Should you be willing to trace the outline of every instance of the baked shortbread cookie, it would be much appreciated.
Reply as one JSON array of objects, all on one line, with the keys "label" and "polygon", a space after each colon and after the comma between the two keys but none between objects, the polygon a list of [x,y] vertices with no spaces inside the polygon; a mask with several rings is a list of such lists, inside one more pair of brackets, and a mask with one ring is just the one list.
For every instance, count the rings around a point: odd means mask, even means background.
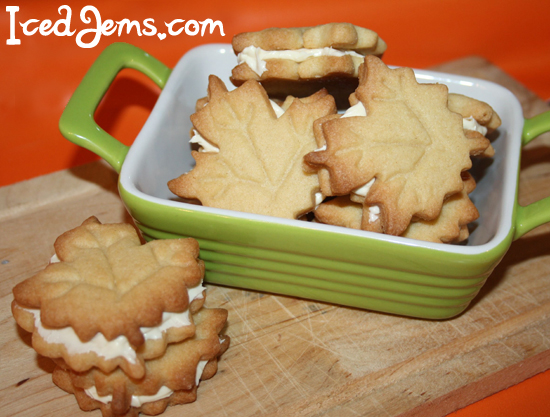
[{"label": "baked shortbread cookie", "polygon": [[201,100],[202,107],[190,117],[194,127],[191,142],[198,142],[201,150],[191,152],[197,164],[192,170],[169,182],[168,187],[175,194],[183,198],[196,199],[206,206],[293,219],[312,210],[319,201],[319,182],[316,174],[304,171],[303,156],[317,148],[312,128],[314,120],[329,114],[336,113],[336,108],[332,97],[322,90],[307,98],[292,100],[286,111],[270,100],[261,85],[255,81],[250,81],[229,92],[220,78],[210,75],[207,101]]},{"label": "baked shortbread cookie", "polygon": [[[501,122],[500,117],[488,104],[463,95],[449,93],[448,106],[450,110],[460,114],[463,118],[463,127],[465,136],[470,139],[480,139],[500,126]],[[369,216],[363,218],[361,227],[365,230],[376,232],[382,232],[382,227],[377,215],[379,211],[378,206],[368,206]],[[367,192],[374,181],[371,182],[360,188],[352,191],[349,197],[355,203],[363,204]],[[349,101],[354,105],[342,116],[357,114],[362,105],[356,98],[353,93]],[[490,145],[481,154],[475,155],[482,157],[490,157],[494,156],[494,148]],[[465,240],[469,235],[468,229],[464,226],[461,230],[461,237],[458,241]],[[320,171],[319,173],[322,178],[321,184],[326,183],[325,179],[328,174]],[[469,183],[465,181],[465,185],[469,184],[475,186],[475,182],[472,178]],[[434,221],[418,222],[412,221],[416,225],[424,223],[431,223]],[[477,210],[474,211],[470,210],[470,215],[477,215]],[[467,172],[462,172],[463,178],[466,178]],[[427,239],[418,238],[422,240],[432,240],[429,235]],[[439,221],[439,225],[443,224]]]},{"label": "baked shortbread cookie", "polygon": [[[462,191],[451,196],[444,202],[440,215],[433,221],[413,221],[401,236],[413,239],[441,243],[457,243],[469,238],[468,225],[479,217],[478,211],[468,196],[475,188],[475,181],[468,172],[462,174],[464,181],[464,187]],[[362,229],[364,220],[363,205],[355,202],[348,196],[340,196],[321,204],[315,211],[315,218],[322,223],[357,229]],[[369,211],[367,221],[376,222],[376,212]]]},{"label": "baked shortbread cookie", "polygon": [[270,96],[283,99],[288,95],[303,97],[310,95],[322,88],[327,88],[330,94],[334,96],[339,107],[346,106],[349,94],[354,91],[358,84],[358,68],[367,54],[382,56],[386,48],[386,44],[374,31],[347,23],[332,23],[313,27],[289,28],[271,28],[256,32],[247,32],[236,35],[231,42],[238,59],[238,65],[232,70],[231,81],[236,87],[248,80],[260,81]]},{"label": "baked shortbread cookie", "polygon": [[[463,126],[465,137],[473,139],[483,137],[491,133],[500,126],[501,120],[497,113],[486,103],[460,94],[449,93],[448,102],[449,110],[460,114],[463,118]],[[326,149],[326,143],[321,127],[326,121],[334,119],[358,116],[366,116],[366,109],[357,98],[354,92],[349,97],[350,107],[342,114],[334,114],[319,119],[314,122],[314,131],[317,144],[319,151]],[[319,166],[312,170],[317,172],[320,180],[320,186],[322,194],[326,196],[333,196],[334,194],[330,187],[330,182],[328,170]],[[371,183],[368,183],[356,190],[353,190],[349,197],[353,201],[357,203],[363,204],[365,195]],[[476,156],[489,157],[494,156],[494,149],[490,144],[484,151]],[[381,230],[369,228],[367,230],[381,232]]]},{"label": "baked shortbread cookie", "polygon": [[153,241],[142,245],[136,230],[128,224],[102,224],[93,216],[80,226],[61,235],[54,245],[59,262],[51,263],[42,271],[14,287],[13,294],[12,312],[18,324],[32,335],[33,348],[40,354],[58,361],[62,360],[77,372],[84,372],[95,366],[107,373],[118,367],[135,379],[142,377],[145,370],[144,361],[162,355],[168,344],[178,342],[192,336],[196,330],[190,315],[202,307],[204,300],[203,288],[204,264],[198,258],[199,250],[198,243],[193,239],[181,239]]},{"label": "baked shortbread cookie", "polygon": [[450,196],[463,190],[462,172],[471,168],[470,156],[483,154],[490,145],[490,141],[481,135],[471,138],[466,136],[461,115],[448,109],[448,87],[438,84],[419,84],[410,68],[389,69],[378,57],[367,56],[359,74],[360,84],[355,93],[356,98],[364,108],[364,115],[329,118],[321,123],[314,132],[323,136],[317,143],[326,142],[326,149],[317,150],[305,156],[306,163],[318,170],[325,169],[328,174],[329,185],[321,188],[324,194],[330,190],[331,195],[346,195],[365,187],[364,212],[373,206],[378,206],[381,232],[394,235],[402,235],[413,219],[431,221],[438,217],[444,201]]},{"label": "baked shortbread cookie", "polygon": [[227,319],[227,310],[203,308],[193,316],[196,332],[194,336],[178,343],[170,344],[163,356],[145,362],[146,368],[145,376],[139,379],[130,378],[119,369],[107,374],[95,368],[83,373],[77,373],[62,364],[55,369],[53,375],[54,383],[66,391],[74,394],[81,409],[85,411],[100,409],[104,417],[136,416],[140,413],[151,415],[157,415],[165,411],[167,406],[194,402],[197,397],[197,388],[200,381],[211,378],[217,371],[217,363],[219,356],[229,347],[229,336],[220,335]]},{"label": "baked shortbread cookie", "polygon": [[[499,116],[489,104],[466,96],[454,93],[450,93],[448,97],[448,108],[452,111],[460,114],[463,118],[463,126],[465,130],[465,135],[469,138],[478,138],[490,134],[501,125],[501,120]],[[494,148],[490,145],[480,156],[490,157],[494,156]]]}]

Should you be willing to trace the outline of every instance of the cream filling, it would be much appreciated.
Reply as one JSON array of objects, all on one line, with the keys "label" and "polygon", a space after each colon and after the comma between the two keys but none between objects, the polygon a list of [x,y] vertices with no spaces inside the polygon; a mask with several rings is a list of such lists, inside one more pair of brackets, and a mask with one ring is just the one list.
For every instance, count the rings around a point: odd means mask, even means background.
[{"label": "cream filling", "polygon": [[[157,393],[153,395],[146,395],[138,396],[132,395],[131,402],[131,406],[137,408],[142,406],[143,404],[160,400],[168,397],[172,395],[173,391],[169,388],[165,386],[162,386]],[[84,390],[87,395],[92,398],[105,404],[112,402],[112,395],[102,396],[98,395],[96,387],[92,385],[92,387]],[[198,386],[208,360],[202,360],[197,365],[195,379],[196,386]],[[226,340],[220,338],[219,341],[221,345]]]},{"label": "cream filling", "polygon": [[99,356],[103,357],[108,360],[122,356],[129,362],[135,364],[137,360],[136,353],[125,336],[121,335],[109,342],[102,333],[97,333],[89,342],[82,342],[71,326],[60,329],[51,329],[43,327],[41,322],[39,309],[30,309],[18,307],[33,314],[34,316],[34,324],[38,331],[38,333],[47,343],[54,344],[62,344],[66,347],[68,354],[73,355],[94,352]]},{"label": "cream filling", "polygon": [[312,57],[329,56],[341,57],[348,55],[363,59],[364,56],[354,51],[344,51],[328,47],[316,49],[307,49],[305,48],[293,50],[267,51],[254,46],[248,46],[237,56],[238,64],[245,62],[254,72],[260,76],[266,71],[266,60],[273,59],[284,59],[296,62],[302,62]]},{"label": "cream filling", "polygon": [[[376,179],[374,178],[364,185],[353,190],[352,189],[352,193],[358,196],[365,198]],[[380,212],[380,208],[377,204],[369,207],[369,223],[372,223],[378,220]]]},{"label": "cream filling", "polygon": [[199,151],[200,152],[219,152],[219,148],[209,142],[201,136],[199,132],[194,129],[193,130],[193,135],[189,142],[198,144],[200,146]]},{"label": "cream filling", "polygon": [[353,190],[352,189],[352,193],[358,196],[362,197],[366,197],[366,196],[370,190],[375,181],[375,177],[367,183]]},{"label": "cream filling", "polygon": [[[171,328],[177,328],[191,325],[189,309],[188,309],[181,313],[167,312],[163,312],[161,324],[153,327],[141,327],[140,329],[143,334],[145,339],[148,340],[158,339],[162,338],[162,334]],[[202,281],[198,286],[194,287],[188,289],[189,304],[196,299],[201,299],[205,297],[203,293],[206,288],[202,285]]]},{"label": "cream filling", "polygon": [[367,114],[366,110],[362,102],[358,101],[359,102],[349,108],[343,113],[342,118],[351,117],[356,117],[360,116],[365,117]]},{"label": "cream filling", "polygon": [[321,192],[317,192],[314,194],[315,204],[315,209],[317,209],[322,202],[323,202],[324,198],[323,194]]},{"label": "cream filling", "polygon": [[277,118],[279,118],[284,114],[285,110],[272,100],[269,100],[272,107],[275,112]]},{"label": "cream filling", "polygon": [[[161,399],[166,398],[172,395],[173,391],[163,385],[156,394],[148,396],[136,396],[132,395],[131,400],[131,406],[138,408],[142,406],[145,403],[156,401]],[[112,401],[112,395],[102,396],[98,395],[96,387],[92,385],[92,387],[84,390],[87,395],[93,399],[102,403],[107,404]]]},{"label": "cream filling", "polygon": [[379,219],[380,210],[379,206],[375,205],[369,207],[369,223],[372,223]]},{"label": "cream filling", "polygon": [[[140,395],[142,396],[132,395],[131,400],[131,406],[137,408],[141,407],[144,404],[170,397],[174,393],[171,389],[165,386],[162,386],[157,393],[153,395]],[[92,385],[92,387],[84,390],[87,395],[93,399],[106,404],[110,403],[112,400],[112,395],[102,396],[98,395],[96,387]],[[205,367],[208,361],[204,360],[205,361],[199,361],[196,372],[195,380],[197,387]]]},{"label": "cream filling", "polygon": [[488,129],[484,126],[480,125],[473,117],[474,116],[471,116],[467,118],[463,118],[463,129],[467,130],[476,131],[480,133],[484,136],[487,134]]},{"label": "cream filling", "polygon": [[[34,323],[39,335],[48,343],[55,344],[63,344],[66,348],[68,353],[72,355],[93,352],[102,357],[108,360],[118,357],[123,357],[131,363],[135,364],[137,360],[136,352],[132,347],[126,337],[122,335],[110,341],[107,340],[102,333],[97,333],[89,342],[82,342],[71,326],[60,329],[53,329],[44,327],[41,322],[40,309],[30,309],[18,307],[33,314],[34,318]],[[189,308],[181,313],[164,312],[162,316],[162,322],[157,326],[140,328],[145,340],[153,340],[162,338],[163,333],[172,328],[177,328],[191,325]],[[189,304],[196,299],[203,299],[205,289],[201,282],[197,286],[188,289]],[[58,256],[54,255],[51,260],[51,263],[59,262]]]}]

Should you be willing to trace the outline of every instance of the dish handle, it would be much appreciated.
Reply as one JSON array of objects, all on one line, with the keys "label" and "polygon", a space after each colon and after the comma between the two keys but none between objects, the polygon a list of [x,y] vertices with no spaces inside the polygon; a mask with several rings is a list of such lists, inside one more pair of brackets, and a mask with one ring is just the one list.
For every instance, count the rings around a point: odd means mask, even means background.
[{"label": "dish handle", "polygon": [[[536,202],[526,206],[517,205],[516,222],[515,227],[514,240],[519,238],[531,230],[545,223],[550,222],[550,197],[546,197]],[[522,138],[522,146],[524,146],[543,133],[550,131],[550,111],[548,111],[526,120],[525,121]]]},{"label": "dish handle", "polygon": [[147,76],[161,88],[163,88],[172,70],[141,49],[126,43],[114,43],[106,47],[92,65],[70,99],[59,121],[59,129],[63,136],[70,141],[93,152],[104,159],[119,173],[129,148],[102,129],[95,121],[94,114],[100,102],[118,73],[123,69],[130,68],[140,71]]}]

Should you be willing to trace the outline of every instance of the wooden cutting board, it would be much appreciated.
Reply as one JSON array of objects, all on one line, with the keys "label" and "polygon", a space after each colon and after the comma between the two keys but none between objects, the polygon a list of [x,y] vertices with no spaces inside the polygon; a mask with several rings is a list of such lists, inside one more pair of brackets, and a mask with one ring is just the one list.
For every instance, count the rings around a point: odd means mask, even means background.
[{"label": "wooden cutting board", "polygon": [[[176,416],[185,413],[201,416],[299,415],[442,416],[550,368],[550,226],[546,225],[531,232],[515,243],[466,312],[455,319],[437,322],[405,318],[279,296],[214,286],[208,286],[207,307],[225,307],[229,312],[228,334],[232,344],[220,362],[218,375],[200,384],[197,403],[167,409],[165,416]],[[52,361],[34,354],[29,335],[17,327],[10,310],[13,286],[44,268],[53,253],[53,241],[63,232],[78,225],[89,216],[95,215],[103,222],[132,222],[118,198],[115,173],[101,162],[55,173],[0,189],[0,416],[101,416],[99,411],[85,413],[78,408],[74,397],[57,388],[51,381]],[[520,203],[527,204],[550,194],[550,139],[548,135],[531,144],[524,150],[520,186]],[[471,57],[439,66],[437,70],[489,79],[510,88],[522,102],[526,118],[549,109],[547,105],[497,68],[481,58]]]}]

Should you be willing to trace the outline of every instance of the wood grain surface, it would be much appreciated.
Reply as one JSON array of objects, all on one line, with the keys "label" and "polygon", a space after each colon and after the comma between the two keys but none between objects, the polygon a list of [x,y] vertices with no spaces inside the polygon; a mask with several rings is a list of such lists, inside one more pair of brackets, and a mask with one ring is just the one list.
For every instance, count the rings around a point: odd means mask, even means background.
[{"label": "wood grain surface", "polygon": [[[218,375],[200,384],[196,403],[166,409],[165,415],[229,416],[282,415],[442,416],[525,379],[550,367],[550,225],[535,229],[514,243],[506,256],[466,312],[453,320],[433,321],[412,319],[303,300],[209,285],[206,306],[226,308],[230,313],[227,334],[231,336],[231,345],[220,361]],[[0,416],[101,416],[99,411],[87,413],[80,410],[74,398],[55,386],[51,381],[52,361],[36,355],[31,347],[30,336],[17,326],[11,315],[12,287],[44,268],[53,253],[53,242],[57,236],[94,214],[103,222],[131,222],[118,196],[115,173],[101,161],[0,188]],[[550,194],[550,136],[534,140],[523,152],[520,180],[520,203],[527,204]],[[547,105],[497,68],[481,58],[471,57],[439,66],[437,70],[488,79],[504,85],[515,93],[522,103],[526,118],[549,109]]]}]

